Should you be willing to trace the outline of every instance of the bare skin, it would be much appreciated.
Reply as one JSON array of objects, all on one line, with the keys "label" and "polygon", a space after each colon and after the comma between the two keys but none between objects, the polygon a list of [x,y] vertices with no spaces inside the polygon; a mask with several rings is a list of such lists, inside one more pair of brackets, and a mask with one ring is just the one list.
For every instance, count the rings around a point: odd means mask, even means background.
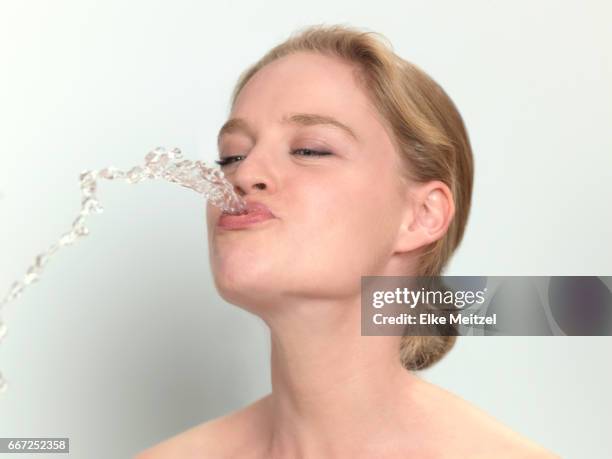
[{"label": "bare skin", "polygon": [[[361,336],[360,276],[406,275],[415,272],[416,260],[422,248],[444,236],[455,211],[451,193],[443,182],[410,183],[401,179],[399,158],[385,123],[372,106],[351,65],[331,57],[310,53],[298,53],[279,59],[260,70],[241,91],[230,117],[244,119],[249,129],[228,131],[219,140],[220,157],[239,156],[223,172],[245,199],[265,203],[277,217],[240,230],[230,230],[217,227],[220,210],[208,204],[207,215],[210,262],[216,288],[225,300],[260,316],[270,328],[271,345],[272,393],[243,409],[195,427],[141,453],[136,459],[216,457],[221,458],[460,458],[548,458],[557,457],[515,433],[469,403],[405,370],[399,360],[400,336]],[[350,128],[355,137],[337,127],[283,122],[283,118],[296,113],[320,114],[333,117]],[[302,155],[299,149],[331,151],[327,156]]]},{"label": "bare skin", "polygon": [[[139,454],[135,459],[152,459],[175,458],[193,459],[205,457],[259,459],[310,457],[343,458],[390,458],[449,459],[454,458],[487,459],[491,458],[560,459],[558,455],[554,454],[508,428],[491,417],[483,411],[445,390],[413,376],[412,396],[414,412],[401,414],[404,418],[413,420],[404,435],[385,440],[380,431],[373,431],[361,441],[354,439],[356,443],[342,452],[321,456],[274,450],[274,429],[270,405],[273,403],[271,394],[240,410],[194,427]],[[377,438],[386,443],[376,444],[369,450]]]}]

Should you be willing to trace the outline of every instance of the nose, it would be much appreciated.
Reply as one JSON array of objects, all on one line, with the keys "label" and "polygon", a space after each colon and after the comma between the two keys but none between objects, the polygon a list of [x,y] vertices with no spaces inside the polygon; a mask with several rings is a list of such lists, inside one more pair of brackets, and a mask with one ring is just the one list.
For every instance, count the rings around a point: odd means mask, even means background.
[{"label": "nose", "polygon": [[235,171],[227,179],[234,185],[234,189],[237,194],[242,197],[246,195],[264,192],[270,193],[274,192],[274,182],[272,169],[264,157],[263,152],[257,151],[254,147],[247,156],[238,163]]},{"label": "nose", "polygon": [[234,184],[234,189],[237,194],[242,197],[253,192],[248,190],[265,190],[268,188],[265,182],[259,181],[260,182],[253,183],[249,186],[248,184],[240,185]]}]

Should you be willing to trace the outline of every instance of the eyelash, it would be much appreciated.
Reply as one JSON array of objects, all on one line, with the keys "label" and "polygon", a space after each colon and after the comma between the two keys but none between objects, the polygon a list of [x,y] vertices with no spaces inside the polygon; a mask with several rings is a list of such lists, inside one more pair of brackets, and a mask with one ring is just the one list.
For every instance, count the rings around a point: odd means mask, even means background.
[{"label": "eyelash", "polygon": [[[291,152],[293,153],[301,151],[306,152],[304,151],[311,152],[311,154],[303,156],[323,156],[332,155],[332,152],[314,150],[312,149],[302,148],[300,149],[296,149]],[[219,160],[215,160],[215,163],[222,167],[223,167],[232,163],[236,161],[233,159],[241,157],[240,155],[238,156],[229,156],[225,158]]]}]

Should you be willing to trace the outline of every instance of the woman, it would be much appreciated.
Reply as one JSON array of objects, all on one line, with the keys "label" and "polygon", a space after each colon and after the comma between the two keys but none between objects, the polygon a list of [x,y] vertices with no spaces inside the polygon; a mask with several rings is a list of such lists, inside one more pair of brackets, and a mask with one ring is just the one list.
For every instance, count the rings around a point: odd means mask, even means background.
[{"label": "woman", "polygon": [[473,173],[472,152],[462,119],[446,93],[420,69],[396,56],[377,34],[343,26],[313,26],[299,32],[272,50],[243,74],[233,94],[230,119],[219,132],[219,163],[239,194],[250,204],[250,216],[227,216],[209,204],[207,211],[210,261],[216,287],[224,299],[261,317],[270,328],[272,392],[245,408],[193,428],[141,453],[137,458],[400,458],[456,457],[461,458],[545,458],[558,457],[513,432],[462,399],[421,379],[415,372],[439,361],[453,346],[455,337],[360,336],[360,276],[438,275],[461,241],[470,208]]}]

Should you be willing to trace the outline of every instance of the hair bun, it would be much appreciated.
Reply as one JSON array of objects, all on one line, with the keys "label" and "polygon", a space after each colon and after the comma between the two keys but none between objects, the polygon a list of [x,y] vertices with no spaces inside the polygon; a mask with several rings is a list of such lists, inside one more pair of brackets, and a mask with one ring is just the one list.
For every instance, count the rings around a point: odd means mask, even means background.
[{"label": "hair bun", "polygon": [[457,336],[452,335],[450,336],[404,336],[401,341],[400,348],[400,359],[404,368],[415,371],[424,369],[430,367],[444,357],[453,347],[456,341]]}]

